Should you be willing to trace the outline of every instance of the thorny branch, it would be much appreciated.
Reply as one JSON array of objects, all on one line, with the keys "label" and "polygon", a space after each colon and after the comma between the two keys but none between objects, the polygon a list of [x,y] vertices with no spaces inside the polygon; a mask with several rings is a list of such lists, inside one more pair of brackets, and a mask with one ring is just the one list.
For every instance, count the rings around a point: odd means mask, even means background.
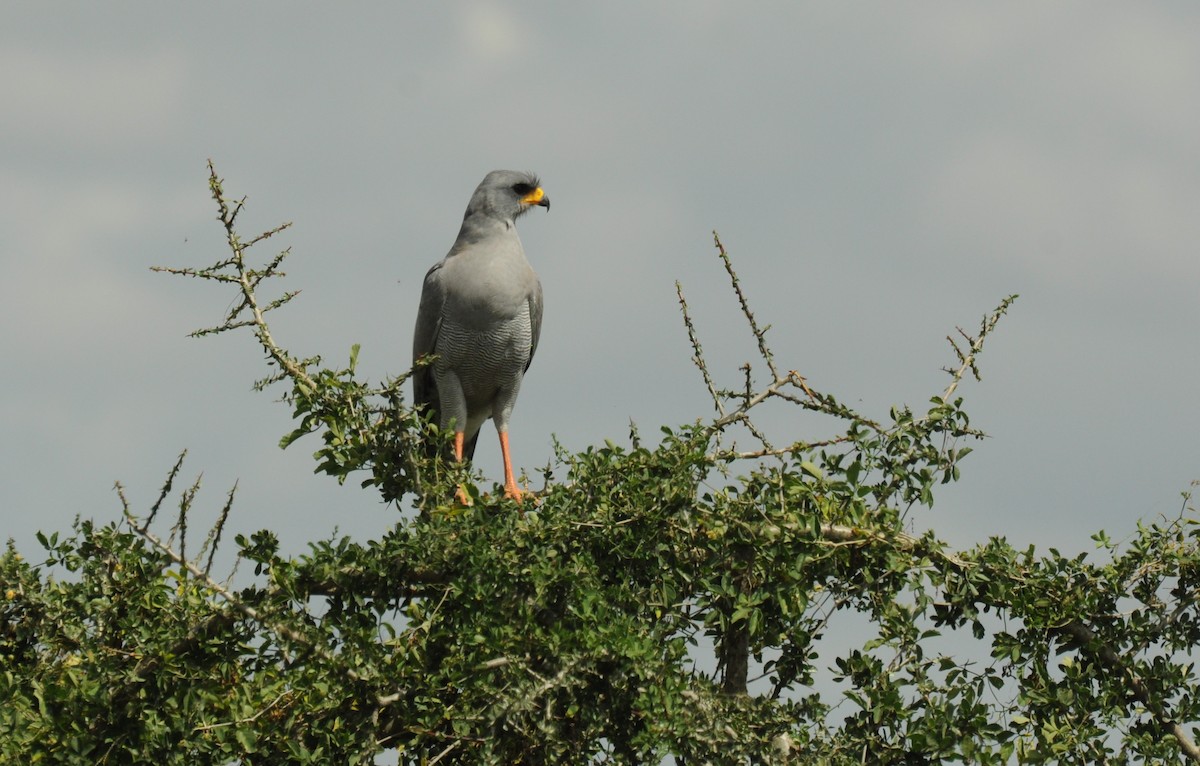
[{"label": "thorny branch", "polygon": [[[365,483],[378,485],[387,500],[399,500],[406,492],[422,493],[421,469],[414,458],[415,446],[422,436],[413,427],[419,416],[404,405],[401,389],[411,371],[371,388],[354,378],[358,347],[352,346],[348,368],[341,370],[322,369],[320,357],[299,358],[277,344],[265,315],[289,303],[300,291],[286,291],[270,301],[258,292],[265,280],[285,275],[280,268],[291,251],[287,247],[261,264],[252,263],[247,253],[252,247],[291,227],[287,222],[243,241],[235,226],[247,200],[230,201],[210,160],[208,164],[210,193],[218,208],[217,219],[223,227],[229,255],[204,268],[152,267],[155,271],[236,285],[236,295],[221,324],[191,332],[192,338],[249,327],[266,355],[273,373],[254,383],[253,388],[260,391],[279,381],[291,387],[281,398],[292,406],[298,426],[280,442],[285,447],[305,435],[321,432],[326,445],[319,453],[319,471],[333,475],[342,483],[353,471],[371,472]],[[187,529],[180,527],[181,540]]]},{"label": "thorny branch", "polygon": [[993,312],[983,318],[978,335],[973,337],[960,328],[956,328],[968,345],[965,353],[952,336],[946,336],[961,363],[957,369],[943,368],[952,376],[952,380],[940,398],[947,403],[969,369],[977,381],[981,379],[976,363],[976,357],[982,351],[984,340],[992,331],[1018,296],[1012,295],[1005,298]]},{"label": "thorny branch", "polygon": [[[243,243],[235,228],[236,220],[247,199],[240,199],[231,207],[224,193],[222,182],[210,160],[208,164],[210,193],[218,206],[218,218],[224,229],[231,257],[203,269],[189,268],[151,267],[155,271],[238,284],[240,296],[221,325],[196,331],[191,335],[199,336],[223,332],[243,327],[252,327],[257,340],[276,366],[298,385],[316,389],[316,383],[308,374],[305,362],[292,357],[275,342],[265,318],[266,313],[282,306],[298,295],[298,291],[288,292],[264,306],[260,304],[256,292],[258,285],[265,279],[284,275],[278,268],[290,253],[290,248],[282,250],[262,269],[248,267],[245,252],[254,245],[290,228],[291,223],[284,223],[260,234]],[[241,318],[248,310],[250,318]]]},{"label": "thorny branch", "polygon": [[[203,570],[194,562],[152,532],[134,515],[120,483],[116,487],[125,520],[133,531],[157,550],[181,567],[210,592],[226,603],[237,613],[292,644],[318,656],[332,667],[339,667],[352,681],[364,681],[364,677],[352,668],[346,666],[325,646],[316,642],[288,625],[270,618],[259,610],[248,604],[228,587],[211,577],[212,554]],[[194,493],[185,500],[181,500],[181,517],[186,516],[191,506]],[[228,622],[228,613],[218,611],[209,622],[214,625],[221,621]],[[227,503],[218,522],[218,528],[224,525],[231,504]],[[386,705],[387,696],[380,695],[375,702],[381,707]],[[138,667],[134,675],[138,677],[150,670]],[[211,536],[215,539],[220,535],[215,530]],[[158,662],[148,658],[146,662]]]},{"label": "thorny branch", "polygon": [[725,415],[722,399],[718,393],[707,367],[693,321],[690,315],[688,305],[683,294],[681,282],[676,281],[676,288],[678,299],[689,340],[694,351],[692,360],[701,373],[719,416]]},{"label": "thorny branch", "polygon": [[740,281],[732,266],[732,262],[719,237],[718,233],[714,230],[713,234],[714,242],[723,265],[727,273],[744,315],[748,322],[757,343],[759,352],[765,361],[774,380],[779,380],[781,376],[775,366],[773,355],[766,343],[765,335],[770,326],[760,328],[751,310],[747,299],[741,288]]}]

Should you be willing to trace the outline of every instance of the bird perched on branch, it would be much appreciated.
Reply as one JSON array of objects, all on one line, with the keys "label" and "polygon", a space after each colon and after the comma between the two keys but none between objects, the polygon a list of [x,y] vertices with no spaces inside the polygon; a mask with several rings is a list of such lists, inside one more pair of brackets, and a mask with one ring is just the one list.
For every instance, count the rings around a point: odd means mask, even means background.
[{"label": "bird perched on branch", "polygon": [[[482,423],[492,418],[498,433],[503,458],[505,495],[520,502],[522,494],[515,481],[509,447],[508,424],[524,376],[536,350],[542,322],[542,286],[527,260],[515,227],[515,220],[535,205],[549,209],[550,203],[535,174],[499,170],[489,173],[472,194],[457,239],[445,258],[431,268],[425,277],[414,334],[413,360],[434,354],[434,362],[418,369],[414,377],[415,403],[434,413],[442,429],[454,428],[453,456],[459,461],[472,460]],[[462,503],[469,501],[460,486],[457,496]]]}]

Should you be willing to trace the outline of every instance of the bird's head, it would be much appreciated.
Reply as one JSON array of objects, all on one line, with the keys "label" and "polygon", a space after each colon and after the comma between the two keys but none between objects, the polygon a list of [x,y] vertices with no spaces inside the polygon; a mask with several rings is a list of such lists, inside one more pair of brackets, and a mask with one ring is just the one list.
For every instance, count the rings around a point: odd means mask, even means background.
[{"label": "bird's head", "polygon": [[550,200],[542,188],[536,175],[526,172],[503,170],[496,170],[488,174],[476,189],[467,208],[466,217],[476,214],[482,214],[508,221],[512,221],[534,206],[550,208]]}]

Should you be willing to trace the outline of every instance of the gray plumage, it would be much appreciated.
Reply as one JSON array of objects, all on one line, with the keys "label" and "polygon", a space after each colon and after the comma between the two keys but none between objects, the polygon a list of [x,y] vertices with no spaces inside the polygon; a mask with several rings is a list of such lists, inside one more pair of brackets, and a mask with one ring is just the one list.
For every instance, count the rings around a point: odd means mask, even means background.
[{"label": "gray plumage", "polygon": [[489,418],[494,421],[505,454],[506,486],[511,479],[506,436],[509,420],[523,378],[537,348],[542,319],[542,287],[527,259],[515,228],[515,220],[532,206],[549,207],[549,198],[545,196],[535,175],[527,173],[498,170],[487,174],[470,199],[457,239],[445,258],[431,268],[425,278],[414,334],[413,361],[433,353],[437,359],[414,374],[415,403],[436,413],[440,426],[464,433],[463,459],[472,459],[481,426]]}]

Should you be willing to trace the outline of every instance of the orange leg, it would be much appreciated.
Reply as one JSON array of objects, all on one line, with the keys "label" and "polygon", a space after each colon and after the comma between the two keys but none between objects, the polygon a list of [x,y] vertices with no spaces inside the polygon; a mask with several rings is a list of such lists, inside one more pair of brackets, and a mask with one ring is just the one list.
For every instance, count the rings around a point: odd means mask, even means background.
[{"label": "orange leg", "polygon": [[[463,461],[465,434],[464,432],[456,430],[454,440],[454,452],[456,460],[460,463]],[[461,484],[457,489],[455,496],[457,500],[461,505],[468,506],[472,505],[472,501]]]},{"label": "orange leg", "polygon": [[507,432],[500,432],[499,437],[502,453],[505,483],[505,495],[514,500],[519,504],[522,500],[522,492],[517,485],[514,475],[510,453],[508,436]]}]

